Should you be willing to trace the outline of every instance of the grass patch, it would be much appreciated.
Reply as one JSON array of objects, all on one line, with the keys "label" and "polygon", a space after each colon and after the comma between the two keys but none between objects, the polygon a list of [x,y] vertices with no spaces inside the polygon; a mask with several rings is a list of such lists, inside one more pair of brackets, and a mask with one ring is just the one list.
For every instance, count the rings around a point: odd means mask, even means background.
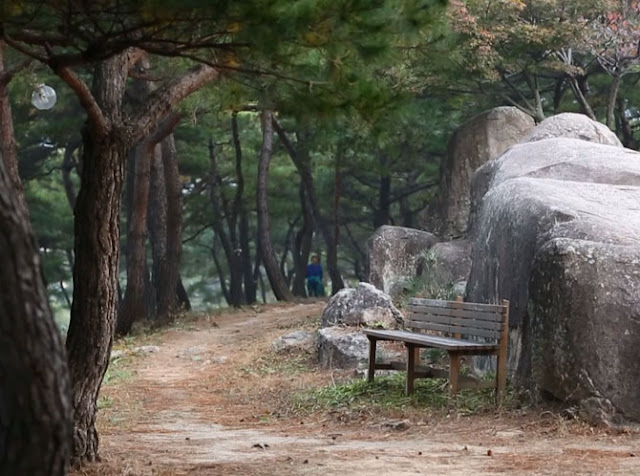
[{"label": "grass patch", "polygon": [[119,382],[124,382],[131,381],[135,373],[130,368],[131,363],[132,365],[133,360],[131,355],[126,355],[111,360],[103,380],[103,384],[111,384]]},{"label": "grass patch", "polygon": [[[447,410],[454,406],[459,414],[466,415],[482,413],[496,410],[493,389],[466,389],[459,391],[455,405],[449,400],[449,389],[444,379],[416,379],[414,392],[410,397],[405,396],[406,373],[400,371],[390,376],[378,377],[371,384],[364,379],[357,379],[341,384],[307,390],[296,395],[293,403],[296,410],[302,412],[312,412],[342,409],[353,411],[394,410],[425,409],[434,410]],[[504,405],[509,406],[512,399],[509,391]]]}]

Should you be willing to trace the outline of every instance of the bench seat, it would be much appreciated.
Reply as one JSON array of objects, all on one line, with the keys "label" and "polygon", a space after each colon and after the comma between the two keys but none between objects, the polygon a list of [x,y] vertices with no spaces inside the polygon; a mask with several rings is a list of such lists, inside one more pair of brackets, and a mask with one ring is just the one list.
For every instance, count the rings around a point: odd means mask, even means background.
[{"label": "bench seat", "polygon": [[449,351],[454,351],[463,353],[466,351],[473,354],[487,353],[492,354],[499,350],[500,346],[496,344],[490,344],[478,342],[466,341],[459,339],[418,333],[409,331],[391,330],[378,330],[366,329],[362,332],[371,339],[391,341],[399,341],[408,343],[423,347],[436,348]]}]

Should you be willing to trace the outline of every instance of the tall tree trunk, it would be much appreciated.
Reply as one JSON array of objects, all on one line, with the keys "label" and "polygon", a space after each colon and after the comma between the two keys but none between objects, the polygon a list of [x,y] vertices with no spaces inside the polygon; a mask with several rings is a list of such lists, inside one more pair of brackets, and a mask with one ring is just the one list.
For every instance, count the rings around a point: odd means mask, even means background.
[{"label": "tall tree trunk", "polygon": [[155,149],[160,148],[145,141],[134,148],[129,161],[133,162],[134,175],[131,183],[132,187],[128,187],[127,195],[131,195],[129,200],[127,218],[126,262],[127,280],[123,301],[120,307],[116,332],[120,335],[125,335],[129,333],[135,320],[141,318],[146,318],[148,315],[146,295],[147,273],[146,250],[147,231],[146,224],[150,182],[150,162]]},{"label": "tall tree trunk", "polygon": [[128,50],[99,63],[95,68],[93,93],[69,67],[55,66],[55,73],[71,87],[87,112],[88,122],[83,139],[84,145],[80,188],[75,207],[75,241],[74,296],[67,339],[74,411],[74,440],[73,461],[77,463],[96,460],[98,456],[98,436],[95,426],[98,393],[108,364],[115,328],[118,302],[119,214],[124,165],[129,148],[152,132],[162,118],[169,114],[171,107],[203,85],[219,77],[218,71],[208,66],[196,66],[182,76],[169,81],[145,102],[145,106],[128,120],[123,113],[122,105],[129,68],[139,57],[136,50]]},{"label": "tall tree trunk", "polygon": [[[229,306],[238,308],[242,305],[244,296],[242,291],[243,273],[241,252],[235,236],[235,220],[229,216],[233,211],[229,209],[228,204],[224,201],[221,190],[223,181],[218,169],[214,140],[210,138],[209,145],[210,171],[210,194],[213,210],[213,228],[223,248],[228,265],[230,278],[229,281]],[[226,216],[228,225],[228,234],[225,228],[223,217]]]},{"label": "tall tree trunk", "polygon": [[150,192],[148,205],[147,224],[153,264],[152,267],[152,280],[157,296],[159,284],[157,280],[161,273],[161,263],[166,260],[167,252],[167,244],[166,240],[167,232],[167,196],[165,182],[164,166],[161,154],[161,148],[157,148],[152,160],[151,167],[151,175]]},{"label": "tall tree trunk", "polygon": [[299,195],[302,212],[302,225],[296,236],[294,254],[294,260],[295,272],[292,289],[294,296],[307,297],[305,282],[306,280],[306,271],[312,246],[314,227],[313,212],[309,203],[305,190],[304,185],[300,182],[299,191]]},{"label": "tall tree trunk", "polygon": [[0,160],[0,271],[0,381],[0,475],[64,476],[71,456],[72,420],[71,390],[64,347],[50,310],[42,275],[37,247],[27,216],[17,196],[14,182]]},{"label": "tall tree trunk", "polygon": [[14,129],[12,111],[8,90],[8,85],[11,79],[12,75],[5,71],[4,58],[4,53],[5,43],[0,38],[0,159],[4,162],[5,170],[16,193],[16,200],[25,217],[29,216],[28,209],[24,195],[24,191],[18,168],[17,144]]},{"label": "tall tree trunk", "polygon": [[242,261],[243,275],[245,299],[247,304],[252,304],[256,302],[257,296],[257,284],[253,274],[250,244],[249,225],[248,215],[245,209],[242,209],[240,213],[239,222],[239,231],[240,245],[242,249]]},{"label": "tall tree trunk", "polygon": [[262,260],[272,289],[277,300],[290,301],[294,299],[278,267],[272,245],[270,233],[270,220],[268,206],[268,177],[270,161],[271,161],[273,140],[273,117],[271,111],[263,111],[261,115],[262,139],[262,145],[258,167],[257,199],[258,225]]},{"label": "tall tree trunk", "polygon": [[160,322],[168,322],[178,307],[178,296],[177,292],[179,279],[179,268],[182,251],[182,208],[181,187],[174,136],[170,134],[161,142],[161,158],[163,166],[164,182],[166,197],[166,223],[164,240],[166,241],[166,255],[159,265],[154,267],[154,280],[157,298],[157,314]]},{"label": "tall tree trunk", "polygon": [[117,126],[123,123],[121,108],[127,74],[127,57],[123,54],[98,64],[94,77],[95,99],[106,121],[99,125],[90,120],[84,135],[83,162],[80,188],[75,209],[75,254],[73,303],[67,338],[67,346],[73,395],[74,421],[74,458],[76,462],[93,461],[98,458],[98,436],[95,426],[98,393],[109,361],[116,321],[118,300],[117,279],[119,257],[120,219],[119,215],[124,163],[129,145],[123,132]]}]

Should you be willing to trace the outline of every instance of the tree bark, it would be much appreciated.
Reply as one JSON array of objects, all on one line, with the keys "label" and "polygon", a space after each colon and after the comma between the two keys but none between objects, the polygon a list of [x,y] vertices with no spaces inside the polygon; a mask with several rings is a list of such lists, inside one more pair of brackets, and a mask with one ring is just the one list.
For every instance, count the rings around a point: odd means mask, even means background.
[{"label": "tree bark", "polygon": [[15,191],[15,195],[18,205],[25,217],[29,217],[28,209],[24,195],[23,185],[19,175],[18,164],[17,144],[14,129],[12,111],[8,90],[8,85],[12,76],[5,71],[4,60],[4,50],[5,46],[4,42],[0,38],[0,158],[4,163],[6,172]]},{"label": "tree bark", "polygon": [[632,127],[626,115],[626,111],[625,100],[621,97],[617,97],[617,109],[620,126],[619,128],[622,134],[622,142],[625,148],[635,149],[636,145],[636,141],[634,140]]},{"label": "tree bark", "polygon": [[127,217],[126,258],[126,267],[127,279],[123,302],[120,307],[116,331],[117,335],[125,335],[129,333],[133,324],[136,319],[148,317],[146,294],[147,276],[146,245],[147,235],[146,219],[150,184],[150,169],[151,157],[157,147],[145,141],[135,147],[129,160],[133,162],[134,171],[131,190],[126,191],[131,197]]},{"label": "tree bark", "polygon": [[[237,242],[235,231],[235,217],[230,216],[237,214],[237,209],[230,210],[227,203],[224,201],[221,188],[223,182],[218,169],[214,140],[210,138],[209,145],[210,171],[210,194],[213,211],[213,228],[222,246],[228,264],[229,272],[229,285],[228,300],[228,305],[237,308],[242,305],[244,298],[242,289],[243,275],[242,260],[241,251]],[[225,229],[223,217],[227,218],[228,233]]]},{"label": "tree bark", "polygon": [[177,294],[178,304],[179,308],[187,311],[191,311],[191,305],[189,297],[187,292],[183,284],[181,276],[178,276],[177,290]]},{"label": "tree bark", "polygon": [[620,73],[616,72],[612,76],[612,80],[609,91],[607,102],[606,124],[612,131],[615,127],[615,113],[616,103],[621,83],[621,77]]},{"label": "tree bark", "polygon": [[98,64],[94,77],[95,105],[98,109],[90,113],[89,123],[84,135],[83,160],[81,184],[75,206],[75,257],[73,302],[67,340],[67,346],[73,394],[74,422],[74,462],[95,461],[98,457],[98,436],[95,425],[99,389],[108,365],[116,323],[118,298],[117,275],[119,260],[120,219],[119,215],[124,163],[129,146],[126,133],[120,128],[124,121],[121,107],[127,75],[127,56],[122,54]]},{"label": "tree bark", "polygon": [[[168,207],[164,167],[161,147],[157,146],[151,162],[150,185],[147,218],[147,225],[149,240],[151,245],[152,267],[152,283],[158,298],[160,293],[159,287],[160,287],[159,279],[162,274],[163,263],[167,260],[167,212]],[[157,312],[155,317],[159,317],[159,312]]]},{"label": "tree bark", "polygon": [[258,167],[257,196],[258,226],[262,261],[272,289],[277,300],[292,301],[294,298],[279,270],[273,249],[270,234],[270,220],[268,206],[268,176],[273,144],[273,117],[270,111],[261,112],[262,144]]},{"label": "tree bark", "polygon": [[16,194],[15,185],[0,160],[0,273],[0,394],[0,475],[64,476],[71,456],[72,428],[71,390],[64,347],[50,310],[41,271],[37,246],[27,216]]},{"label": "tree bark", "polygon": [[166,255],[164,260],[155,268],[154,277],[157,299],[157,312],[159,321],[165,323],[171,320],[178,307],[178,296],[177,291],[179,280],[179,268],[182,250],[182,206],[181,187],[174,136],[170,134],[161,142],[161,155],[163,168],[166,197]]},{"label": "tree bark", "polygon": [[568,80],[574,94],[576,98],[582,109],[583,113],[593,120],[595,121],[596,119],[595,113],[587,100],[583,90],[584,86],[580,86],[586,84],[586,80],[583,78],[577,78],[573,76],[569,76]]},{"label": "tree bark", "polygon": [[306,271],[312,246],[314,227],[313,212],[309,203],[304,186],[301,182],[299,188],[299,195],[302,212],[302,225],[296,236],[294,252],[294,260],[295,272],[292,289],[294,296],[307,297],[305,282],[306,282]]}]

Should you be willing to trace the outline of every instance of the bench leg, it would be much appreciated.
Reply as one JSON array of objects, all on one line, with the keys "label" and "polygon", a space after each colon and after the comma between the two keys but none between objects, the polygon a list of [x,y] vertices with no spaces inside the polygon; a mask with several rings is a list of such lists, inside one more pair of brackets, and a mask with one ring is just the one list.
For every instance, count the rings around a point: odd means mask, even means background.
[{"label": "bench leg", "polygon": [[420,349],[410,344],[405,344],[407,349],[407,365],[406,396],[408,396],[412,394],[414,390],[415,371],[416,357]]},{"label": "bench leg", "polygon": [[460,354],[449,352],[450,366],[449,376],[450,390],[450,395],[452,399],[456,398],[458,390],[458,381],[460,366]]},{"label": "bench leg", "polygon": [[373,382],[375,373],[376,353],[376,348],[377,340],[368,335],[369,341],[369,359],[368,378],[368,382]]},{"label": "bench leg", "polygon": [[501,406],[504,396],[506,388],[507,372],[507,360],[506,356],[501,353],[497,356],[496,390],[496,403],[498,407]]}]

